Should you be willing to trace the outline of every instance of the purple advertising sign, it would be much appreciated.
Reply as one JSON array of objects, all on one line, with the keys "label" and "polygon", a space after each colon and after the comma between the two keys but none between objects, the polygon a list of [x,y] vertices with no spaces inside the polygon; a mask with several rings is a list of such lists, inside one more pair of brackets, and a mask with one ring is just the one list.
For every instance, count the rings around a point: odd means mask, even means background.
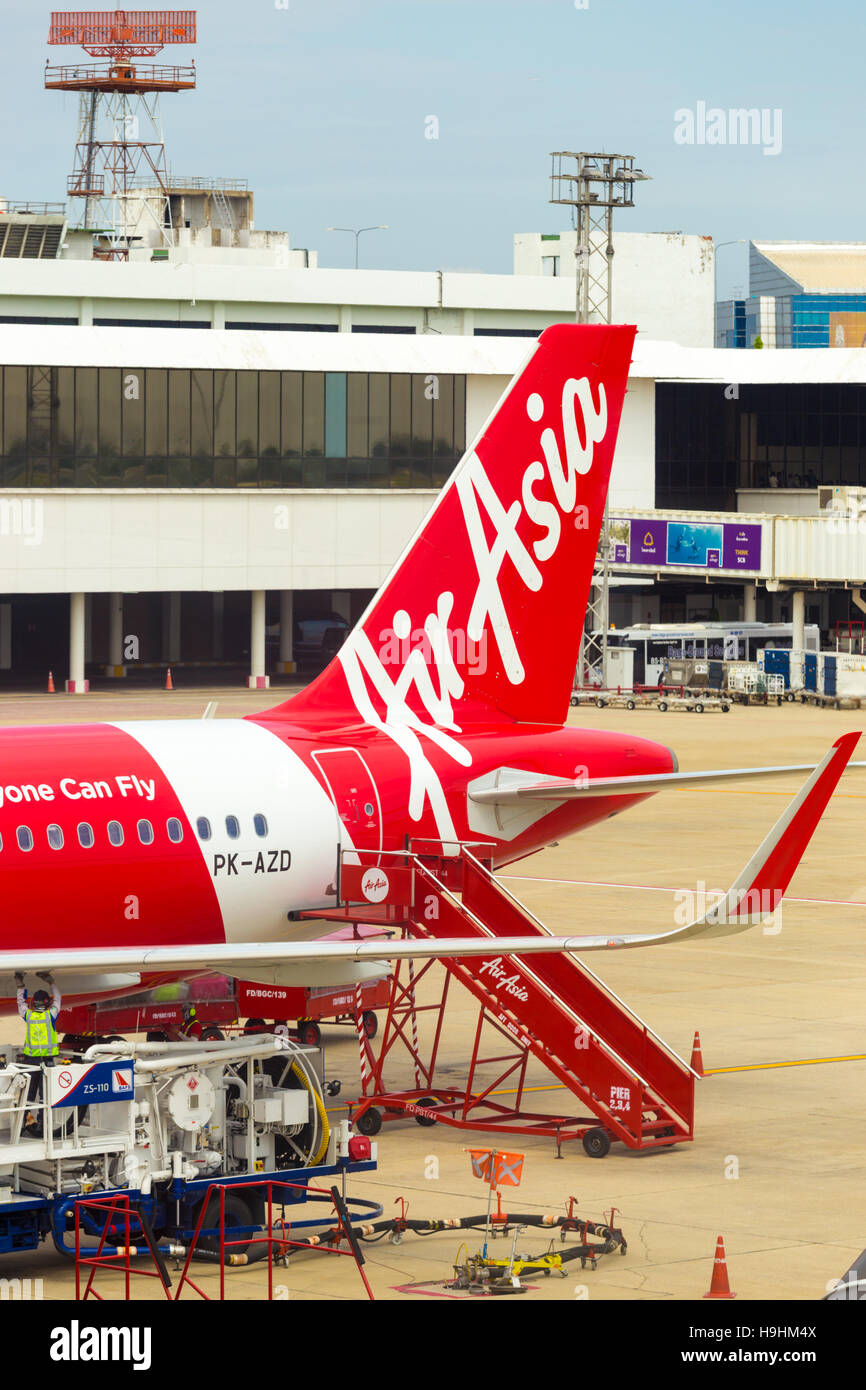
[{"label": "purple advertising sign", "polygon": [[629,564],[651,564],[659,566],[666,563],[667,549],[667,522],[662,521],[631,520],[630,527]]},{"label": "purple advertising sign", "polygon": [[[614,546],[614,562],[648,566],[733,571],[758,571],[761,564],[761,524],[683,522],[671,520],[633,518],[629,520],[618,519],[611,523],[619,529]],[[623,539],[622,528],[627,528],[628,542]]]},{"label": "purple advertising sign", "polygon": [[759,570],[761,563],[761,524],[749,524],[741,525],[725,523],[724,534],[723,568],[729,570],[743,569],[748,570]]}]

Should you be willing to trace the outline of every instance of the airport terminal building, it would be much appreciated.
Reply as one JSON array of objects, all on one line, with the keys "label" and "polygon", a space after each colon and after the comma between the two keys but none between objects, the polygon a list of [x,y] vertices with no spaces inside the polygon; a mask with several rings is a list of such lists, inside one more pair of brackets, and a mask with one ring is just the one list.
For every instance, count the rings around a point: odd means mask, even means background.
[{"label": "airport terminal building", "polygon": [[[516,236],[514,275],[326,270],[270,233],[261,243],[207,245],[182,233],[166,256],[134,251],[125,263],[78,258],[73,233],[47,234],[53,214],[24,209],[0,215],[0,676],[9,684],[43,681],[48,669],[75,689],[150,667],[238,668],[255,687],[321,652],[363,610],[541,330],[574,315],[573,249],[567,236]],[[854,507],[866,479],[866,355],[855,349],[746,352],[713,348],[713,254],[707,237],[617,236],[615,316],[640,328],[609,496],[618,539],[609,538],[615,577],[611,614],[617,624],[713,617],[817,622],[826,629],[858,612],[859,583],[866,580],[866,534],[828,530],[822,488]],[[675,557],[641,541],[663,519],[716,529],[721,541]],[[749,535],[748,544],[727,544],[729,527]]]}]

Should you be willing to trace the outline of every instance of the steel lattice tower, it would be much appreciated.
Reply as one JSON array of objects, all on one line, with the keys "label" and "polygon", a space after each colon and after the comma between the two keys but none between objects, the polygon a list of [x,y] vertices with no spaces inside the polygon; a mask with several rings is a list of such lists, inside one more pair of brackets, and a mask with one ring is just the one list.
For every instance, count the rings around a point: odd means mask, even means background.
[{"label": "steel lattice tower", "polygon": [[[634,156],[600,153],[558,151],[551,154],[551,203],[572,207],[575,231],[576,319],[577,323],[611,323],[613,310],[613,216],[615,208],[634,207],[634,183],[651,177],[634,168]],[[594,573],[581,642],[576,682],[584,685],[586,670],[600,666],[602,685],[607,681],[607,639],[609,620],[610,542],[608,503],[606,499],[599,554]]]},{"label": "steel lattice tower", "polygon": [[[196,42],[196,13],[191,11],[52,12],[48,44],[81,46],[90,57],[105,59],[107,63],[52,67],[46,62],[45,88],[80,93],[75,167],[67,182],[68,196],[82,200],[82,214],[76,225],[105,235],[109,248],[99,254],[112,259],[127,259],[131,236],[143,218],[149,220],[160,242],[170,240],[171,226],[164,141],[159,103],[160,94],[195,88],[195,68],[137,63],[138,58],[156,56],[165,45]],[[142,189],[156,190],[143,198]]]}]

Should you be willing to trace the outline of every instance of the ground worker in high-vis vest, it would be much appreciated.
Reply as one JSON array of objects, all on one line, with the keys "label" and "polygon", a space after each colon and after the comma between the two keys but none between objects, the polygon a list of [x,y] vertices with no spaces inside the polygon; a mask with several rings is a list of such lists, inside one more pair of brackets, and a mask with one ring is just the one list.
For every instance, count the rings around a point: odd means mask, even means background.
[{"label": "ground worker in high-vis vest", "polygon": [[20,972],[16,972],[17,999],[18,1013],[25,1023],[26,1033],[23,1051],[26,1060],[48,1066],[53,1066],[59,1050],[56,1028],[56,1022],[61,1006],[61,994],[50,972],[39,973],[38,977],[46,982],[53,992],[50,1003],[48,993],[42,989],[36,990],[29,1002],[23,976]]},{"label": "ground worker in high-vis vest", "polygon": [[193,1039],[197,1040],[201,1039],[203,1030],[203,1025],[198,1019],[196,1009],[194,1004],[189,1004],[184,1006],[183,1011],[183,1021],[179,1030],[183,1034]]}]

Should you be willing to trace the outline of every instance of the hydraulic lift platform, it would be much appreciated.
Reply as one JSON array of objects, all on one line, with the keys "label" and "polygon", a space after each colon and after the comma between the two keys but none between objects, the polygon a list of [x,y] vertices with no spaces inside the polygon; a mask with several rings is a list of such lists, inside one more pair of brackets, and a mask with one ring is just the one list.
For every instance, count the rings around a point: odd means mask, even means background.
[{"label": "hydraulic lift platform", "polygon": [[[602,1158],[615,1140],[632,1149],[658,1148],[693,1140],[695,1071],[589,969],[569,953],[502,957],[492,944],[490,955],[394,964],[388,1008],[376,1043],[359,1027],[361,1094],[352,1121],[363,1134],[376,1134],[385,1121],[411,1114],[422,1126],[439,1121],[459,1128],[515,1135],[548,1134],[558,1142],[581,1140],[588,1155]],[[393,929],[401,938],[500,937],[551,934],[494,876],[481,846],[461,844],[449,855],[425,840],[403,851],[368,855],[348,851],[340,860],[337,906],[299,915]],[[479,1014],[465,1078],[455,1085],[451,1058],[448,1078],[437,1078],[451,980],[460,982],[479,1002]],[[540,1113],[525,1107],[527,1067],[534,1057],[579,1104],[577,1113]],[[385,1066],[401,1052],[409,1054],[416,1086],[390,1089],[385,1078]],[[439,964],[446,970],[441,990],[433,1002],[418,1003],[418,984]],[[428,1041],[421,1043],[420,1019]],[[492,1081],[488,1069],[500,1067]]]}]

